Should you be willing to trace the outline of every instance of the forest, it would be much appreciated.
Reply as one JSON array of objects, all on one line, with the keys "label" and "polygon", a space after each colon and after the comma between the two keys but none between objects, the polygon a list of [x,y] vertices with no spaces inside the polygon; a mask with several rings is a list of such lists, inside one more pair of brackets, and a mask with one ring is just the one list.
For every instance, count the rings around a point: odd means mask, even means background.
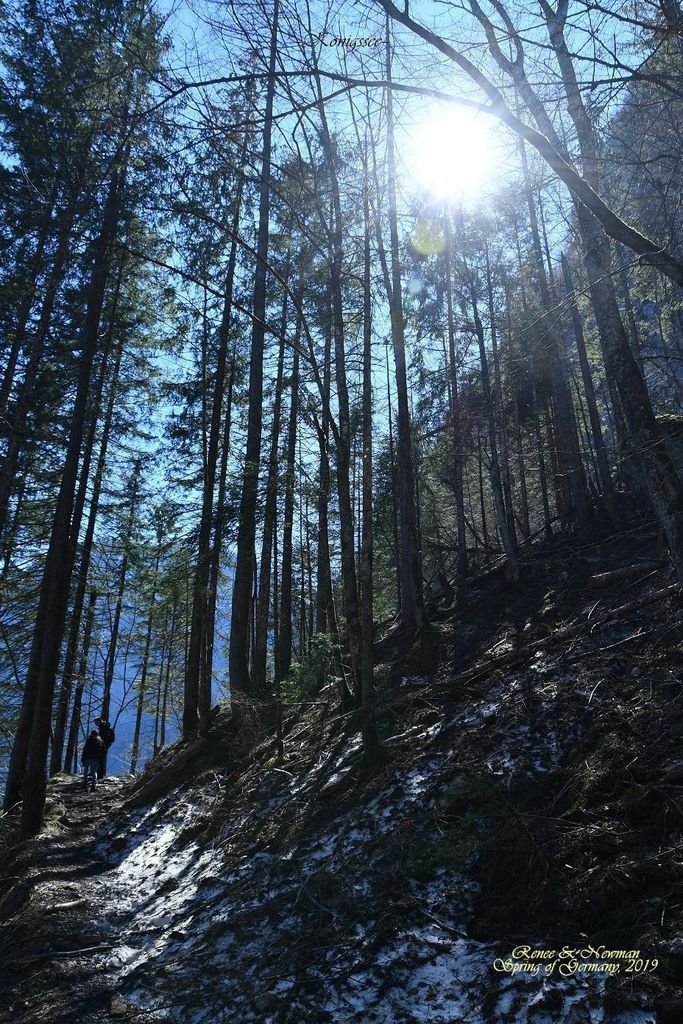
[{"label": "forest", "polygon": [[171,743],[208,735],[217,702],[228,703],[238,734],[274,736],[284,757],[283,719],[334,680],[337,705],[358,723],[366,762],[380,767],[387,755],[376,715],[376,640],[387,622],[431,665],[440,611],[465,608],[483,574],[493,574],[512,605],[536,550],[556,537],[627,534],[636,522],[654,524],[670,587],[683,583],[683,236],[682,199],[683,17],[677,1],[467,0],[461,3],[290,3],[286,0],[206,0],[201,6],[130,0],[19,0],[2,5],[0,124],[0,760],[7,812],[19,805],[24,837],[41,830],[49,777],[78,769],[81,745],[98,714],[120,731],[115,774],[133,775]]},{"label": "forest", "polygon": [[275,730],[287,700],[309,696],[328,673],[337,678],[341,705],[361,707],[367,756],[381,754],[373,717],[373,629],[394,617],[405,632],[425,633],[434,601],[463,602],[471,575],[497,563],[513,589],[534,540],[603,517],[617,530],[635,508],[656,518],[678,580],[683,579],[680,426],[683,338],[681,219],[681,16],[677,3],[583,4],[469,3],[426,14],[381,1],[356,7],[210,2],[200,12],[130,0],[107,3],[32,1],[3,7],[2,70],[1,467],[0,471],[2,752],[8,809],[22,796],[25,833],[40,827],[48,775],[73,766],[91,716],[131,721],[130,773],[174,736],[205,730],[218,693],[229,697],[235,716],[262,714]]}]

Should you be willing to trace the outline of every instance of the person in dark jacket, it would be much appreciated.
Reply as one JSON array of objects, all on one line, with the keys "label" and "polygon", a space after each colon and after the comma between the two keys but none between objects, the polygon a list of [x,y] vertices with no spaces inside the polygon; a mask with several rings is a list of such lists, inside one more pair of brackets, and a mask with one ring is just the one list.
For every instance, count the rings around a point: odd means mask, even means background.
[{"label": "person in dark jacket", "polygon": [[107,754],[109,749],[114,742],[115,738],[115,733],[109,721],[102,718],[96,718],[94,724],[98,726],[99,735],[104,745],[104,749],[100,759],[100,764],[98,770],[98,776],[100,780],[103,779],[106,773],[107,761]]},{"label": "person in dark jacket", "polygon": [[88,784],[88,779],[91,779],[90,789],[95,791],[98,770],[102,756],[106,754],[104,744],[97,731],[93,729],[87,739],[84,745],[81,758],[81,762],[84,768],[83,788],[87,790]]}]

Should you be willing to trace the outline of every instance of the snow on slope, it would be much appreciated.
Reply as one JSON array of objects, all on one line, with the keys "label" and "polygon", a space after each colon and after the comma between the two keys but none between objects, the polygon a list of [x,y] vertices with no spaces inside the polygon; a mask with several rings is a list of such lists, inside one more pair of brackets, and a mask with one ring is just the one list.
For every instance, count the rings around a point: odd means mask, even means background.
[{"label": "snow on slope", "polygon": [[[116,944],[106,964],[117,963],[118,983],[112,1013],[144,1012],[144,1020],[185,1024],[304,1024],[309,1021],[369,1024],[554,1024],[650,1024],[651,1012],[609,1013],[603,1009],[604,973],[582,973],[566,978],[521,972],[511,975],[493,970],[494,961],[510,952],[467,937],[475,884],[463,874],[439,866],[430,877],[407,877],[399,868],[400,858],[434,827],[428,816],[458,767],[460,737],[473,729],[493,730],[498,713],[520,697],[525,681],[512,674],[447,723],[410,729],[410,751],[402,751],[406,733],[388,742],[398,752],[380,780],[349,802],[342,797],[361,749],[359,737],[343,739],[311,764],[251,768],[231,793],[228,779],[215,773],[137,813],[123,850],[112,844],[108,924]],[[492,775],[543,773],[559,761],[576,735],[540,726],[563,678],[544,679],[537,718],[512,730],[485,764]],[[214,839],[200,843],[182,834],[228,794],[227,813]],[[529,936],[529,945],[543,949],[543,936]]]}]

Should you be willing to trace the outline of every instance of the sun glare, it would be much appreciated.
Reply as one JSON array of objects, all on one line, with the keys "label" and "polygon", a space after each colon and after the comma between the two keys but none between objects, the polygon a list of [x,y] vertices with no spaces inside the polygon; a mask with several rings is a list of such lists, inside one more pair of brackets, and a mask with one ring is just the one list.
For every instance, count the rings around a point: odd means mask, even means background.
[{"label": "sun glare", "polygon": [[480,195],[493,180],[496,162],[495,143],[493,132],[494,122],[463,109],[454,108],[438,109],[417,123],[411,133],[410,148],[406,162],[409,173],[416,185],[440,200],[461,200]]}]

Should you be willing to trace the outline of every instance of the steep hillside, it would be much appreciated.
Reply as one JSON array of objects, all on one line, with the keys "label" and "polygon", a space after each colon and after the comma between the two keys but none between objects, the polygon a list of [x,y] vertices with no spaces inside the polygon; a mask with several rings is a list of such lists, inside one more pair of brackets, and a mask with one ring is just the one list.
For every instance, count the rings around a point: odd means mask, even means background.
[{"label": "steep hillside", "polygon": [[287,719],[285,761],[278,764],[273,740],[253,734],[251,750],[223,708],[215,716],[209,738],[168,750],[133,784],[110,780],[91,798],[67,775],[52,783],[49,829],[34,842],[12,846],[12,821],[5,818],[0,979],[7,994],[0,1018],[15,1024],[121,1020],[213,1024],[340,1022],[371,1024],[523,1024],[640,1024],[657,1019],[682,1020],[674,1001],[683,994],[683,800],[680,738],[683,720],[680,594],[658,556],[655,537],[636,531],[611,540],[564,538],[536,551],[514,592],[494,573],[477,580],[461,609],[432,609],[433,627],[422,643],[412,645],[390,628],[377,639],[379,719],[388,757],[379,769],[365,766],[355,715],[339,715],[333,684]]}]

